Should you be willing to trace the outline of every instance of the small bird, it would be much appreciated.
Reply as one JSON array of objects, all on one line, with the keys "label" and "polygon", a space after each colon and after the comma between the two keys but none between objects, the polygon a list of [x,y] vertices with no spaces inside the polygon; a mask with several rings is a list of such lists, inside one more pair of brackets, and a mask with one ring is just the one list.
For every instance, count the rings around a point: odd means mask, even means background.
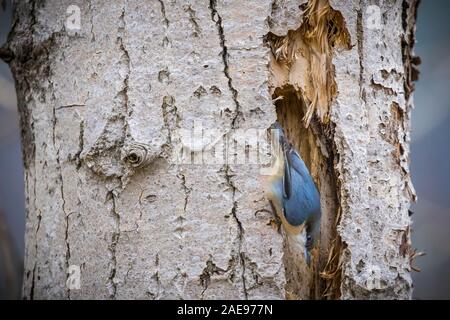
[{"label": "small bird", "polygon": [[[293,146],[287,139],[283,129],[279,123],[275,122],[272,126],[272,141],[279,144],[275,148],[275,157],[274,174],[268,178],[267,197],[268,198],[274,214],[278,214],[280,218],[287,235],[293,239],[295,243],[305,245],[304,252],[305,259],[309,267],[311,258],[311,251],[319,237],[320,231],[320,221],[321,215],[320,196],[316,186],[305,164]],[[306,225],[306,243],[301,232]]]}]

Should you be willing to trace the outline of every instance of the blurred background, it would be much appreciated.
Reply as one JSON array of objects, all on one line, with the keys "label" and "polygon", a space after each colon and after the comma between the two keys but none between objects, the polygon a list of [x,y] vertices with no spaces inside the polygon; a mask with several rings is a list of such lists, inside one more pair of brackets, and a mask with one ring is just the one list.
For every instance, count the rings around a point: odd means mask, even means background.
[{"label": "blurred background", "polygon": [[[414,183],[418,196],[418,202],[413,205],[413,244],[420,251],[426,252],[426,256],[417,259],[416,264],[422,272],[414,272],[414,299],[450,299],[450,150],[448,142],[450,135],[450,20],[448,16],[450,9],[450,0],[424,0],[419,7],[415,51],[422,59],[420,79],[416,84],[415,105],[412,115],[411,169]],[[13,80],[8,66],[0,60],[0,299],[9,299],[20,298],[24,245],[25,210],[24,201],[24,188],[20,141],[19,121]],[[0,46],[4,43],[11,25],[11,6],[8,1],[5,10],[0,10]]]}]

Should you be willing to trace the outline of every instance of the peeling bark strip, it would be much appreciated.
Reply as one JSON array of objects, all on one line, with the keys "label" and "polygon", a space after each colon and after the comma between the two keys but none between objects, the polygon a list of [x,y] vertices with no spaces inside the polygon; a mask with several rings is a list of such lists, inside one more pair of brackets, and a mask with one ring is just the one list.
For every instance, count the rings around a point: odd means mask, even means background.
[{"label": "peeling bark strip", "polygon": [[[15,78],[21,119],[27,207],[24,297],[28,299],[171,299],[208,299],[411,298],[410,261],[415,255],[410,242],[409,203],[415,197],[408,170],[411,95],[418,60],[413,54],[416,0],[386,1],[380,5],[382,24],[378,29],[368,25],[367,2],[314,0],[210,1],[193,0],[185,5],[168,1],[79,2],[82,26],[78,31],[65,27],[66,8],[74,2],[67,0],[57,2],[28,0],[18,2],[14,14],[15,23],[8,42],[0,53],[8,62]],[[310,271],[290,244],[266,222],[271,218],[260,213],[267,209],[258,167],[229,162],[225,165],[180,165],[173,162],[180,138],[178,129],[192,129],[194,119],[201,119],[204,129],[216,128],[226,135],[231,129],[268,128],[277,118],[286,129],[289,138],[300,152],[320,190],[322,207],[321,239]],[[80,290],[66,287],[68,268],[74,264],[81,272]]]},{"label": "peeling bark strip", "polygon": [[279,36],[269,32],[268,38],[272,50],[271,61],[272,78],[271,89],[293,86],[306,105],[304,119],[307,128],[314,114],[324,123],[329,122],[329,108],[337,93],[337,88],[334,76],[334,67],[332,63],[333,52],[337,49],[350,49],[350,36],[341,13],[335,10],[329,5],[328,0],[312,0],[301,6],[304,10],[302,15],[303,21],[300,27],[295,30],[289,30],[286,35]]}]

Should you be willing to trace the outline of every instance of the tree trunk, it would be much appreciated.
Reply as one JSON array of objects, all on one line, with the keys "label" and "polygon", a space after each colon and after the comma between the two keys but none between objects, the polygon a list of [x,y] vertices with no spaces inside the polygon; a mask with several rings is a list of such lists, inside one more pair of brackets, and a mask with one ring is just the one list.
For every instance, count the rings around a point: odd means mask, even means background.
[{"label": "tree trunk", "polygon": [[[385,298],[410,299],[412,294],[409,204],[414,196],[408,166],[412,82],[415,76],[413,50],[416,0],[385,1],[374,7],[365,2],[320,0],[224,1],[35,1],[17,1],[13,29],[1,57],[8,59],[15,78],[21,118],[27,205],[25,266],[23,294],[26,299],[170,299],[234,299]],[[245,144],[233,130],[268,129],[277,118],[303,157],[321,193],[322,216],[320,244],[310,270],[283,234],[267,223],[271,218],[259,166],[233,160],[233,146]],[[203,129],[213,129],[228,142],[225,146],[229,162],[204,164],[201,153],[205,143],[190,150],[184,147],[182,130],[197,129],[200,121]]]}]

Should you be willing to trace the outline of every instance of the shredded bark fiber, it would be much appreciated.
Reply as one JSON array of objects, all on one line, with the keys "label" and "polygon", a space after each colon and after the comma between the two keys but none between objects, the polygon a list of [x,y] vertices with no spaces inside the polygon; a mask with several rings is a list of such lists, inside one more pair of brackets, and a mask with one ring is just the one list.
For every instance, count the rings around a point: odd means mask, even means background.
[{"label": "shredded bark fiber", "polygon": [[331,103],[337,92],[337,87],[334,77],[334,67],[332,61],[333,52],[337,49],[351,49],[350,36],[341,13],[331,8],[327,0],[311,0],[306,5],[301,26],[296,30],[291,30],[284,36],[278,36],[270,33],[268,39],[271,44],[272,53],[271,62],[272,80],[271,87],[273,93],[276,88],[282,88],[291,83],[307,107],[304,118],[305,125],[308,127],[312,118],[315,113],[322,123],[327,123],[329,119],[329,111]]}]

